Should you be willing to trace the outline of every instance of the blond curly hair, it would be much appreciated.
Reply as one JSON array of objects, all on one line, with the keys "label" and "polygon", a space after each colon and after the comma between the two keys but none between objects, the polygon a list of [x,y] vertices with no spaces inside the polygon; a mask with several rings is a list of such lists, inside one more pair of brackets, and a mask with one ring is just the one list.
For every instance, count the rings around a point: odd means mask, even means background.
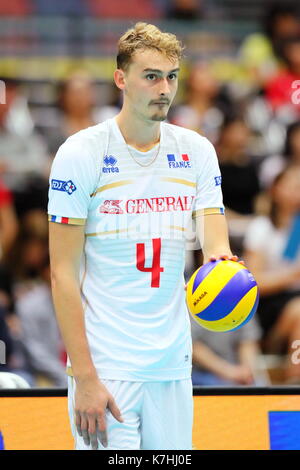
[{"label": "blond curly hair", "polygon": [[138,50],[153,49],[163,54],[171,60],[181,60],[182,54],[184,48],[181,43],[174,34],[162,32],[154,25],[141,22],[137,22],[135,26],[124,33],[118,42],[117,68],[126,71],[130,64],[133,54]]}]

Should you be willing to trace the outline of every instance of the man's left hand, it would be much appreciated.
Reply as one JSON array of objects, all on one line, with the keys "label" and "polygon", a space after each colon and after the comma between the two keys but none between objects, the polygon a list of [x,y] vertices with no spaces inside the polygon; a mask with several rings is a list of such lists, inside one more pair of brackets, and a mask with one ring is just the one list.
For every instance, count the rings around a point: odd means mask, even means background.
[{"label": "man's left hand", "polygon": [[[225,260],[229,260],[240,263],[240,264],[245,265],[244,261],[239,259],[237,255],[232,255],[222,254],[222,255],[215,256],[217,255],[211,255],[209,259],[209,261]],[[187,286],[185,283],[184,290],[187,290]]]},{"label": "man's left hand", "polygon": [[236,255],[231,255],[223,254],[221,255],[211,255],[209,259],[209,261],[225,260],[229,260],[232,261],[237,262],[243,265],[245,264],[243,260],[239,260],[238,256]]}]

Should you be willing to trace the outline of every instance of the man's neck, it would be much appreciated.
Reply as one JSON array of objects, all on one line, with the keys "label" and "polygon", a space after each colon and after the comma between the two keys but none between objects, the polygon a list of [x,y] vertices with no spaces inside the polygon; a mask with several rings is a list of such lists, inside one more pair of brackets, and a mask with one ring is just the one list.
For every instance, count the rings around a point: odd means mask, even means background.
[{"label": "man's neck", "polygon": [[116,121],[123,136],[127,144],[136,148],[139,150],[145,151],[151,149],[154,145],[158,143],[160,139],[160,122],[145,121],[141,119],[137,119],[131,112],[131,114],[127,113],[123,108],[120,113],[116,117]]}]

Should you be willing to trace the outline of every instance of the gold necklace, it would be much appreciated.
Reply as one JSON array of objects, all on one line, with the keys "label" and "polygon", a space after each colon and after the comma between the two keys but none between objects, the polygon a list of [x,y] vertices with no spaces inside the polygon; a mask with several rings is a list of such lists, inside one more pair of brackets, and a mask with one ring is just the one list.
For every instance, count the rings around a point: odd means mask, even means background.
[{"label": "gold necklace", "polygon": [[160,141],[159,144],[157,152],[152,160],[146,164],[143,164],[138,161],[131,152],[129,148],[128,144],[126,144],[127,148],[129,154],[135,162],[141,166],[145,167],[149,166],[155,161],[159,154],[160,150]]}]

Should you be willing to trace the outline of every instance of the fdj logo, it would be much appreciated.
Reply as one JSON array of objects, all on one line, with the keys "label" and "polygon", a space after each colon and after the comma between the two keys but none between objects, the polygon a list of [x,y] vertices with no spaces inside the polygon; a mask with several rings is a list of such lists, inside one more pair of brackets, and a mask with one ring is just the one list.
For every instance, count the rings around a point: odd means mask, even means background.
[{"label": "fdj logo", "polygon": [[106,155],[103,160],[105,166],[102,168],[102,172],[107,173],[115,172],[119,172],[119,168],[115,166],[117,162],[117,159],[111,155],[109,156]]},{"label": "fdj logo", "polygon": [[66,192],[70,195],[77,189],[75,185],[71,180],[67,181],[52,179],[51,184],[51,188],[54,190],[65,192]]}]

